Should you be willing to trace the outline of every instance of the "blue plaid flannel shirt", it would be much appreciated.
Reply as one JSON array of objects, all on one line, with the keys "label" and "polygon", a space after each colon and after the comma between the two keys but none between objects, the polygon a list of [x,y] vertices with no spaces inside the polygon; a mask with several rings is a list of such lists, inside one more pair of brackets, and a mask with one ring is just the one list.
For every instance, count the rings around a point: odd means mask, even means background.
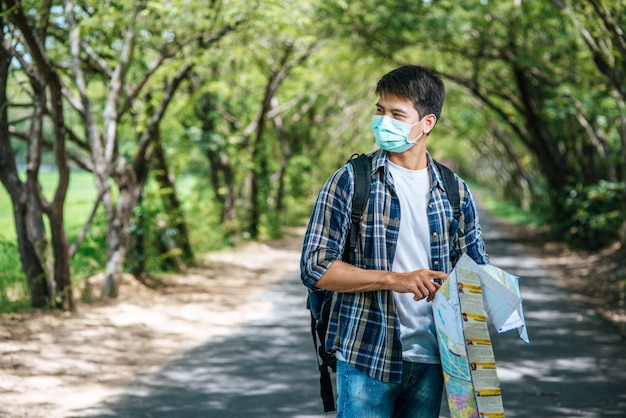
[{"label": "blue plaid flannel shirt", "polygon": [[[325,349],[331,352],[336,350],[342,353],[347,362],[373,378],[387,382],[400,382],[402,374],[402,351],[399,327],[392,291],[384,291],[349,293],[335,293],[331,311]],[[351,164],[346,164],[338,170],[327,180],[318,197],[305,236],[301,259],[301,278],[305,286],[316,291],[316,283],[333,262],[341,259],[350,225],[350,217],[354,187],[354,174]],[[465,182],[457,177],[461,202],[461,215],[458,223],[453,216],[453,209],[446,196],[442,178],[432,162],[432,158],[428,155],[431,182],[430,198],[428,208],[431,242],[431,269],[449,273],[461,253],[466,253],[479,264],[488,263],[474,200]],[[388,166],[388,154],[379,150],[369,155],[372,166],[372,184],[369,201],[361,221],[359,243],[359,250],[356,255],[354,265],[366,269],[391,270],[394,258],[400,223],[400,207]]]}]

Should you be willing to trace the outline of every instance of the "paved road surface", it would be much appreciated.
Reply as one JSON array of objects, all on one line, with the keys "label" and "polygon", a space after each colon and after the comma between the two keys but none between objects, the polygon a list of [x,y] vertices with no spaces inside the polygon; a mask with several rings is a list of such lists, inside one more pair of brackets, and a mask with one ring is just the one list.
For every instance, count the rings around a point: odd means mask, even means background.
[{"label": "paved road surface", "polygon": [[[294,273],[269,289],[265,296],[273,301],[274,311],[234,330],[231,334],[212,340],[166,364],[156,373],[138,376],[123,396],[81,412],[75,417],[153,417],[304,418],[323,417],[318,392],[318,378],[308,326],[308,313],[304,307],[304,293],[294,265]],[[482,223],[492,263],[521,277],[522,295],[531,344],[527,345],[518,338],[515,331],[492,337],[507,417],[626,417],[626,343],[611,326],[565,288],[543,267],[540,260],[506,234],[493,220],[483,214]],[[448,416],[445,404],[441,416]]]}]

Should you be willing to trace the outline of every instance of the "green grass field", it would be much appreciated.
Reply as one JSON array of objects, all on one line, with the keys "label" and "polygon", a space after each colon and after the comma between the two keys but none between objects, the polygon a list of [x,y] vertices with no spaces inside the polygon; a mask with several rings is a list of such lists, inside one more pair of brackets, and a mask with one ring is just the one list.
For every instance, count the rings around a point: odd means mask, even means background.
[{"label": "green grass field", "polygon": [[[19,310],[28,306],[28,292],[18,252],[12,205],[11,199],[5,189],[0,186],[0,312]],[[219,212],[211,202],[210,194],[206,194],[207,186],[197,185],[198,178],[181,176],[178,180],[177,187],[179,197],[182,201],[186,214],[186,219],[195,251],[199,254],[222,247],[226,245],[218,217]],[[71,173],[70,185],[64,207],[66,233],[71,244],[82,229],[92,210],[97,194],[91,173],[75,171]],[[100,207],[85,239],[71,260],[72,280],[76,283],[103,270],[106,260],[105,240],[106,228],[102,207]],[[162,212],[158,191],[154,184],[146,186],[146,194],[150,196],[144,199],[138,210],[156,216]],[[56,189],[58,178],[56,173],[48,172],[40,174],[40,181],[46,197],[50,199]],[[147,259],[147,268],[152,275],[162,273],[159,255],[154,253],[154,248],[144,255]],[[146,230],[144,235],[153,242],[158,239],[154,230]]]},{"label": "green grass field", "polygon": [[[4,187],[0,187],[0,312],[14,311],[28,308],[29,294],[28,288],[24,277],[17,247],[12,201]],[[70,239],[78,234],[92,209],[94,201],[97,195],[91,174],[83,172],[72,172],[70,179],[70,186],[65,204],[65,216],[66,230]],[[40,174],[40,181],[46,198],[51,199],[58,183],[58,174],[51,172]],[[99,268],[93,260],[79,255],[77,265],[78,269],[86,272],[90,269],[84,267],[85,263],[92,265],[93,269]]]},{"label": "green grass field", "polygon": [[[71,173],[68,194],[65,204],[65,217],[66,229],[69,235],[76,235],[83,225],[92,209],[97,194],[92,175],[86,172],[75,171]],[[10,197],[4,187],[0,187],[0,236],[9,241],[16,239],[12,201],[11,203]],[[56,188],[58,180],[58,175],[52,172],[40,174],[40,179],[45,197],[51,199]]]},{"label": "green grass field", "polygon": [[[91,212],[97,196],[97,191],[93,180],[92,173],[76,171],[71,173],[69,189],[64,208],[65,216],[64,216],[66,232],[70,241],[74,239],[83,227]],[[189,214],[194,213],[194,218],[188,216],[187,220],[189,224],[191,233],[196,236],[194,241],[201,251],[207,246],[211,249],[215,247],[214,236],[207,237],[206,243],[204,237],[210,234],[211,221],[215,216],[210,205],[200,201],[202,197],[189,198],[197,193],[196,186],[197,179],[190,177],[180,177],[177,182],[178,195],[182,199],[185,211]],[[5,241],[14,242],[16,238],[12,203],[8,194],[4,187],[0,186],[0,238]],[[57,185],[58,177],[56,173],[49,172],[40,174],[40,181],[46,197],[51,199]]]}]

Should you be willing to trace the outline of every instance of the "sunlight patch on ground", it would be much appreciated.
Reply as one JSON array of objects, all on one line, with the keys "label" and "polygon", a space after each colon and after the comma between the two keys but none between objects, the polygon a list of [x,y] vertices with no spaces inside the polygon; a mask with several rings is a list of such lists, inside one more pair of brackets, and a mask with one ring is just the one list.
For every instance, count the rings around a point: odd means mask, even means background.
[{"label": "sunlight patch on ground", "polygon": [[0,417],[55,418],[67,417],[135,389],[129,383],[141,373],[153,372],[185,352],[212,339],[225,337],[240,325],[249,321],[263,319],[271,314],[273,301],[260,297],[268,285],[298,270],[299,252],[297,247],[275,248],[260,243],[236,251],[208,254],[205,260],[209,267],[192,268],[187,274],[168,277],[169,286],[162,291],[152,291],[125,278],[117,300],[80,305],[76,315],[39,315],[23,320],[18,318],[0,326],[0,394]]}]

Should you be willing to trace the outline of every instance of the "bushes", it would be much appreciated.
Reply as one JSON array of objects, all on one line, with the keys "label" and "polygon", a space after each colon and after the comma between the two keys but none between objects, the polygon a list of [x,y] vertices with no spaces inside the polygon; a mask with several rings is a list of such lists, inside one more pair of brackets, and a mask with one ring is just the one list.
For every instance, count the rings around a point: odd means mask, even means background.
[{"label": "bushes", "polygon": [[606,181],[602,180],[596,184],[587,186],[577,185],[569,190],[567,194],[557,201],[563,202],[552,210],[556,220],[554,230],[558,237],[562,239],[574,248],[593,250],[601,248],[618,239],[620,229],[625,221],[626,203],[626,184]]}]

